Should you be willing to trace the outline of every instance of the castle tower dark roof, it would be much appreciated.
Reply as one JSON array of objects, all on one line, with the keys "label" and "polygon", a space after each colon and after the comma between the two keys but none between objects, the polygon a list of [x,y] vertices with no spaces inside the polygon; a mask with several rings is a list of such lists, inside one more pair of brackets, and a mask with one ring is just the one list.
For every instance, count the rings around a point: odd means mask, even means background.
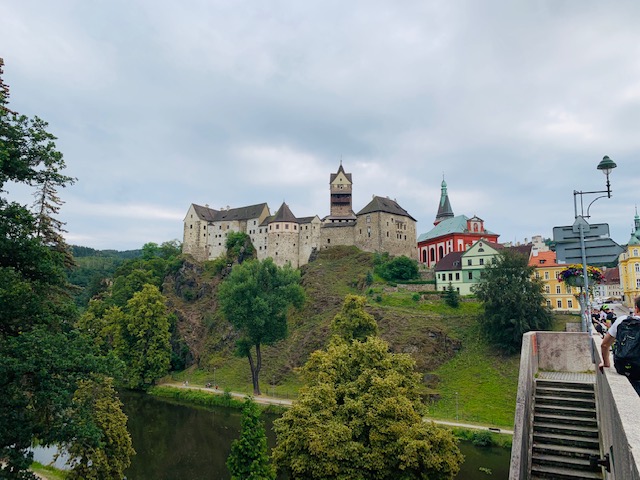
[{"label": "castle tower dark roof", "polygon": [[395,201],[388,198],[378,196],[374,196],[372,200],[361,210],[357,214],[358,217],[364,214],[378,212],[384,212],[407,217],[415,221],[415,219]]},{"label": "castle tower dark roof", "polygon": [[447,189],[447,185],[444,178],[441,185],[441,197],[437,214],[434,223],[436,225],[442,221],[448,218],[453,218],[454,214],[448,197]]},{"label": "castle tower dark roof", "polygon": [[283,202],[281,206],[273,217],[272,222],[283,222],[296,223],[298,222],[297,218],[293,214],[287,204]]},{"label": "castle tower dark roof", "polygon": [[351,184],[352,182],[352,174],[350,173],[346,173],[343,167],[342,163],[340,163],[338,171],[335,173],[330,174],[330,182],[331,184],[340,173],[343,173],[344,175]]}]

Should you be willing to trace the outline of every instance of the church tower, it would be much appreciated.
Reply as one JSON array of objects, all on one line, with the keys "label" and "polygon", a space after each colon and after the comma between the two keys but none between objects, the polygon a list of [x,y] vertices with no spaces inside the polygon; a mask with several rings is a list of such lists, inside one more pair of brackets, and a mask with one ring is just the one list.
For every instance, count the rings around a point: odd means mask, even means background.
[{"label": "church tower", "polygon": [[448,218],[453,218],[454,214],[452,210],[448,196],[447,189],[447,185],[443,177],[441,185],[441,197],[437,214],[433,225],[438,225],[442,221]]},{"label": "church tower", "polygon": [[330,174],[330,214],[327,220],[332,223],[336,222],[351,221],[355,221],[356,217],[352,209],[352,177],[350,173],[345,173],[341,162],[338,171],[334,174]]}]

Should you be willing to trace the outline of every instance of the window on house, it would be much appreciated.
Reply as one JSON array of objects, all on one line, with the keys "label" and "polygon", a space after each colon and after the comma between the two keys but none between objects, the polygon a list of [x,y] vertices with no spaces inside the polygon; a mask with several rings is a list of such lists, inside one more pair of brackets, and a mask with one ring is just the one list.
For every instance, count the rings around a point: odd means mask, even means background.
[{"label": "window on house", "polygon": [[636,256],[638,255],[638,250],[636,249],[633,250],[633,255]]},{"label": "window on house", "polygon": [[640,289],[640,279],[636,279],[636,288],[639,289]]},{"label": "window on house", "polygon": [[549,280],[550,276],[549,278],[549,272],[547,271],[545,272],[544,273],[544,278],[545,280]]},{"label": "window on house", "polygon": [[640,273],[640,265],[639,263],[635,263],[635,271],[636,273]]},{"label": "window on house", "polygon": [[561,294],[561,288],[558,284],[556,287],[556,294]]},{"label": "window on house", "polygon": [[538,279],[540,278],[540,273],[536,271],[535,274],[535,278]]},{"label": "window on house", "polygon": [[550,294],[550,287],[551,286],[547,285],[545,287],[545,293]]},{"label": "window on house", "polygon": [[571,286],[567,286],[566,288],[566,292],[567,294],[571,294],[572,293],[572,289]]},{"label": "window on house", "polygon": [[472,265],[472,259],[468,259],[467,261],[467,265],[470,266]]},{"label": "window on house", "polygon": [[551,300],[546,300],[546,303],[547,307],[551,308]]},{"label": "window on house", "polygon": [[484,260],[485,259],[481,258],[479,260],[479,265],[484,265]]},{"label": "window on house", "polygon": [[568,301],[567,299],[567,306],[569,309],[573,308],[573,301],[569,299]]},{"label": "window on house", "polygon": [[473,272],[468,272],[468,279],[471,280],[473,279]]},{"label": "window on house", "polygon": [[456,280],[460,280],[460,274],[458,271],[455,275]]},{"label": "window on house", "polygon": [[562,307],[562,300],[557,300],[557,308],[561,309]]},{"label": "window on house", "polygon": [[453,279],[453,274],[451,273],[448,274],[449,278],[449,281],[452,281]]}]

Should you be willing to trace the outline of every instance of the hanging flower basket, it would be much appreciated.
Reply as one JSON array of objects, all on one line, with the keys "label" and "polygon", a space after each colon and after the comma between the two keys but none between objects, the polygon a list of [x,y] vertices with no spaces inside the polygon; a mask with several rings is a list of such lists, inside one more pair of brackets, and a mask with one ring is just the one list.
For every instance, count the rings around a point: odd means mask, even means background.
[{"label": "hanging flower basket", "polygon": [[[584,273],[582,264],[571,264],[559,273],[558,278],[558,282],[564,282],[568,285],[578,287],[584,287]],[[587,270],[589,285],[600,284],[604,278],[603,272],[599,268],[592,266],[587,266]]]}]

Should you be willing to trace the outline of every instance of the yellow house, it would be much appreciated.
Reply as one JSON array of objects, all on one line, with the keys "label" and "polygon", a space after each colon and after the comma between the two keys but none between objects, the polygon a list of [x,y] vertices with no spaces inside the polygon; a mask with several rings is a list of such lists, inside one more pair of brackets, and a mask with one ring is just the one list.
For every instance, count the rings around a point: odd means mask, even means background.
[{"label": "yellow house", "polygon": [[570,286],[558,281],[558,275],[567,265],[557,264],[555,252],[549,251],[535,251],[531,254],[529,265],[535,267],[535,277],[543,281],[544,288],[543,292],[548,307],[555,311],[578,313],[580,312],[580,306],[577,298],[580,288]]},{"label": "yellow house", "polygon": [[623,292],[623,302],[626,307],[633,308],[634,299],[640,295],[640,218],[636,210],[636,214],[634,218],[634,222],[635,230],[632,234],[624,252],[619,257],[619,266],[620,280]]}]

